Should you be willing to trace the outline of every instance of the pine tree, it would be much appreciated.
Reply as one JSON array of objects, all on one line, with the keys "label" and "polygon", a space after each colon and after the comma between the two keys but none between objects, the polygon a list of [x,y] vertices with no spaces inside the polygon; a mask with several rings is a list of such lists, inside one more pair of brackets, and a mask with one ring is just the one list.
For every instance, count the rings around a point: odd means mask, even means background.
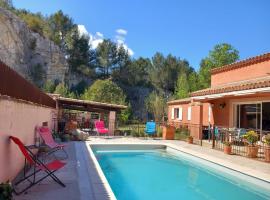
[{"label": "pine tree", "polygon": [[187,76],[186,73],[180,73],[180,75],[179,76],[176,84],[175,95],[176,98],[181,98],[179,99],[185,98],[189,96],[189,85],[187,80]]}]

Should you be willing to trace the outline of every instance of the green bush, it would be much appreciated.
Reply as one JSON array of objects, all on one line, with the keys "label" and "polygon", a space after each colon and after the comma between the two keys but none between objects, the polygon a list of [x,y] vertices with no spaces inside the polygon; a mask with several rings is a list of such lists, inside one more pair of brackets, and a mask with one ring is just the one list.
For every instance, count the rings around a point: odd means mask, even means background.
[{"label": "green bush", "polygon": [[191,132],[187,129],[189,128],[183,127],[179,127],[181,128],[176,128],[175,135],[175,140],[185,140],[189,137],[190,133]]}]

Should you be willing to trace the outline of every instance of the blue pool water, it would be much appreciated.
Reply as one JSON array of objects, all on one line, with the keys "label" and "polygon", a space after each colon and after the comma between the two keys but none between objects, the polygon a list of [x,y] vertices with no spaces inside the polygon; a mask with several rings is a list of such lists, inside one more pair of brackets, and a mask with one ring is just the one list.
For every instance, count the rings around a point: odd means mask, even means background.
[{"label": "blue pool water", "polygon": [[190,200],[251,200],[270,199],[270,192],[269,184],[211,163],[180,152],[177,156],[164,150],[140,151],[131,150],[111,151],[103,151],[99,147],[98,151],[94,149],[94,153],[115,195],[118,200],[162,200],[166,199],[171,200],[177,199]]}]

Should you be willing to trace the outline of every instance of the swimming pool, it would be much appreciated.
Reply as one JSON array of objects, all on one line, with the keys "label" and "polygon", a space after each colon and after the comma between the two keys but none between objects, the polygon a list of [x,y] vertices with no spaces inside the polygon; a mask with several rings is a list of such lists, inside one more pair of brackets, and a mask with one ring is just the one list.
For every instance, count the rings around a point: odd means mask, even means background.
[{"label": "swimming pool", "polygon": [[249,200],[270,199],[270,184],[266,182],[243,174],[204,160],[162,145],[90,145],[93,151],[99,164],[117,199],[122,200],[153,199],[157,200],[162,199],[184,199],[193,200],[197,199],[202,200],[207,199],[226,200],[237,200],[242,199]]}]

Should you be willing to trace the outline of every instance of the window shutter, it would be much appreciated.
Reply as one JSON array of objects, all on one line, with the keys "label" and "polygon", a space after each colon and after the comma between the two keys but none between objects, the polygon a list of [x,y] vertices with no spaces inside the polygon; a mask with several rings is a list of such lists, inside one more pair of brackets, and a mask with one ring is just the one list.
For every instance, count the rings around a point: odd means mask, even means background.
[{"label": "window shutter", "polygon": [[188,109],[188,119],[190,122],[191,118],[191,106],[189,106]]},{"label": "window shutter", "polygon": [[211,120],[211,114],[212,110],[211,103],[208,108],[208,122],[212,121]]},{"label": "window shutter", "polygon": [[171,111],[171,119],[174,119],[174,108],[172,108]]},{"label": "window shutter", "polygon": [[179,120],[182,120],[182,107],[180,107],[179,110]]}]

